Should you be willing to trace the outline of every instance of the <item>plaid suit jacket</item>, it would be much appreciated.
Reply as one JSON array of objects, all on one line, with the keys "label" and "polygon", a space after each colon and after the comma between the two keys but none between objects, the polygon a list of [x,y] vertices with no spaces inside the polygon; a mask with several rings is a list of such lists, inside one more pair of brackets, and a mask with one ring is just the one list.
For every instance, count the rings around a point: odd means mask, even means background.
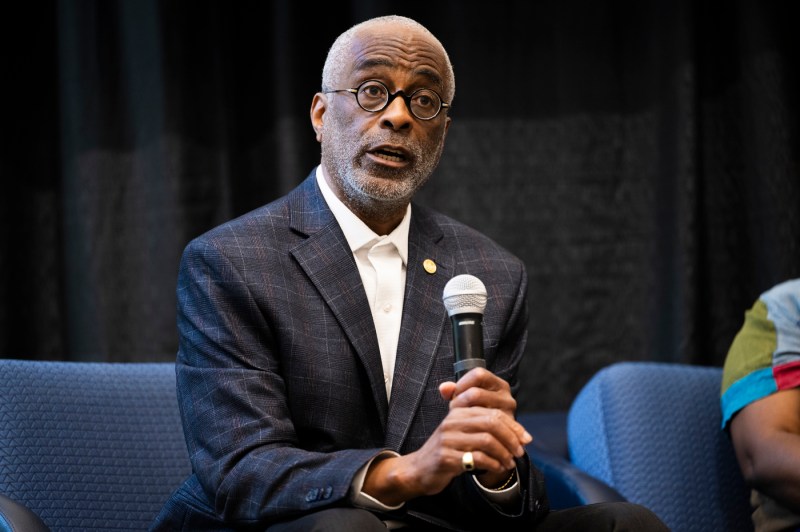
[{"label": "plaid suit jacket", "polygon": [[[449,411],[439,395],[438,384],[453,379],[453,343],[451,326],[441,300],[444,284],[455,275],[469,273],[481,279],[487,287],[488,301],[484,319],[484,350],[488,368],[517,387],[517,371],[526,340],[526,273],[522,262],[481,234],[438,213],[412,205],[406,291],[391,402],[387,401],[377,338],[365,292],[351,252],[341,230],[323,198],[312,173],[298,188],[279,200],[225,224],[193,240],[183,252],[177,288],[180,343],[176,367],[180,409],[194,474],[172,495],[152,529],[191,530],[260,527],[282,519],[331,506],[347,504],[349,487],[356,472],[384,448],[404,454],[420,447]],[[520,460],[524,504],[516,513],[504,514],[485,501],[465,475],[456,479],[442,494],[408,502],[400,513],[462,530],[488,523],[513,525],[534,522],[547,511],[543,479],[526,458]],[[433,259],[438,268],[432,275],[423,268],[424,259]]]}]

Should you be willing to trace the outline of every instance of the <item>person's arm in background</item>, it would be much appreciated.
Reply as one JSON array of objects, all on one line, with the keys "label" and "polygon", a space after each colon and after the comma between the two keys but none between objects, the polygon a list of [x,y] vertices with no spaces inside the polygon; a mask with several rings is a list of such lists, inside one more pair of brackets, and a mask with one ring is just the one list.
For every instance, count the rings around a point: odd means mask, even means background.
[{"label": "person's arm in background", "polygon": [[751,486],[795,512],[800,512],[800,389],[796,388],[777,392],[752,403],[740,411],[731,421],[730,432],[738,461],[746,481]]},{"label": "person's arm in background", "polygon": [[746,311],[743,325],[733,340],[725,362],[721,394],[723,427],[728,429],[742,473],[749,485],[794,513],[800,514],[800,386],[800,365],[796,357],[800,350],[800,279],[791,279],[775,286],[760,295],[750,310]]}]

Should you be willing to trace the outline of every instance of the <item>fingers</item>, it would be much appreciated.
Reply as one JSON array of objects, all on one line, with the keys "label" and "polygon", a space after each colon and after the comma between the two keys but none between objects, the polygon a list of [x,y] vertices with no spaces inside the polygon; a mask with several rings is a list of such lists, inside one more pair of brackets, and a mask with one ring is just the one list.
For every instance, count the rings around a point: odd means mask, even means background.
[{"label": "fingers", "polygon": [[477,406],[501,410],[514,418],[517,406],[518,405],[508,389],[504,390],[492,391],[477,387],[472,387],[460,393],[454,392],[449,408],[465,408]]},{"label": "fingers", "polygon": [[440,384],[440,392],[446,400],[448,393],[451,400],[450,409],[456,408],[478,406],[498,409],[503,411],[513,418],[516,410],[517,404],[511,393],[509,384],[486,369],[476,368],[469,372],[456,383],[449,382]]},{"label": "fingers", "polygon": [[439,387],[440,396],[449,401],[450,412],[441,426],[447,447],[453,450],[451,459],[457,466],[464,452],[469,451],[474,452],[480,468],[489,471],[506,471],[514,466],[514,458],[524,455],[524,446],[532,441],[531,435],[514,418],[517,405],[507,382],[484,368],[475,368],[462,377],[458,382],[444,382]]},{"label": "fingers", "polygon": [[442,398],[446,401],[450,401],[454,398],[456,387],[456,383],[448,381],[440,384],[439,387],[439,391]]},{"label": "fingers", "polygon": [[[452,408],[428,440],[418,450],[391,462],[396,471],[389,477],[404,479],[403,485],[412,486],[419,494],[434,494],[442,490],[452,478],[465,473],[464,454],[470,453],[475,470],[483,471],[480,482],[488,481],[490,486],[508,477],[508,472],[516,466],[515,458],[524,456],[524,446],[533,439],[509,414],[497,409],[474,406]],[[439,388],[445,400],[455,388],[455,383],[446,383]]]},{"label": "fingers", "polygon": [[493,462],[484,465],[486,469],[495,470],[513,467],[514,457],[521,457],[524,453],[524,446],[532,440],[530,436],[521,425],[502,411],[477,407],[453,409],[442,423],[443,442],[446,447],[460,451],[479,451]]},{"label": "fingers", "polygon": [[[514,468],[516,464],[513,459],[500,460],[494,456],[488,453],[477,450],[475,451],[470,451],[473,465],[473,469],[479,472],[491,472],[498,473],[507,471]],[[464,453],[454,455],[462,472],[468,472],[463,466],[463,461]]]},{"label": "fingers", "polygon": [[[524,453],[524,446],[531,442],[532,438],[521,424],[503,412],[496,410],[487,410],[484,418],[478,418],[479,425],[477,428],[482,432],[486,432],[493,435],[498,441],[516,457],[521,457]],[[475,408],[467,409],[471,418],[475,418]],[[470,426],[466,426],[465,430],[469,431]]]},{"label": "fingers", "polygon": [[507,382],[485,368],[474,368],[468,372],[460,379],[456,383],[456,394],[460,394],[471,388],[475,387],[489,391],[499,392],[506,391],[510,392],[510,387]]}]

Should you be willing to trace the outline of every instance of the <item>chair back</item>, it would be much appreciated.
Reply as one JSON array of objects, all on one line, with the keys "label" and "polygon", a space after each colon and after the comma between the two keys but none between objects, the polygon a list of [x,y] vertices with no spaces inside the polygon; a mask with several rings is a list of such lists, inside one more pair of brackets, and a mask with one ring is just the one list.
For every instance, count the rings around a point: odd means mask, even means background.
[{"label": "chair back", "polygon": [[626,499],[650,508],[675,532],[696,531],[753,531],[748,490],[744,482],[729,438],[721,429],[720,398],[721,368],[645,362],[624,362],[612,365],[598,372],[581,391],[571,406],[568,417],[568,442],[571,459],[575,465],[617,489]]},{"label": "chair back", "polygon": [[0,493],[32,510],[53,530],[146,530],[172,492],[190,473],[191,469],[178,410],[174,363],[100,363],[0,360]]}]

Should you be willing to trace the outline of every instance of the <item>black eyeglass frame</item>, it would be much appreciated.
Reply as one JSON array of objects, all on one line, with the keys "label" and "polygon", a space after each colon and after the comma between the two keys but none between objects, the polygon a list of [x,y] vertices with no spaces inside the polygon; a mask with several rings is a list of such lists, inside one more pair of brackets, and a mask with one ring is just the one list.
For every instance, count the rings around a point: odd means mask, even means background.
[{"label": "black eyeglass frame", "polygon": [[[330,93],[347,92],[353,94],[359,107],[365,111],[373,113],[380,112],[387,108],[396,97],[400,96],[404,101],[409,112],[416,118],[420,120],[427,121],[432,120],[438,116],[443,109],[449,109],[452,105],[444,101],[440,94],[433,89],[425,88],[421,88],[416,90],[409,95],[401,90],[391,93],[385,83],[375,79],[369,79],[364,81],[354,88],[325,90],[321,92],[326,94]],[[358,98],[358,94],[361,88],[368,83],[376,83],[383,87],[388,95],[386,101],[380,108],[374,109],[368,109],[363,106]],[[415,95],[423,91],[429,91],[436,95],[440,102],[439,109],[431,116],[427,118],[420,117],[413,110],[411,103]]]}]

